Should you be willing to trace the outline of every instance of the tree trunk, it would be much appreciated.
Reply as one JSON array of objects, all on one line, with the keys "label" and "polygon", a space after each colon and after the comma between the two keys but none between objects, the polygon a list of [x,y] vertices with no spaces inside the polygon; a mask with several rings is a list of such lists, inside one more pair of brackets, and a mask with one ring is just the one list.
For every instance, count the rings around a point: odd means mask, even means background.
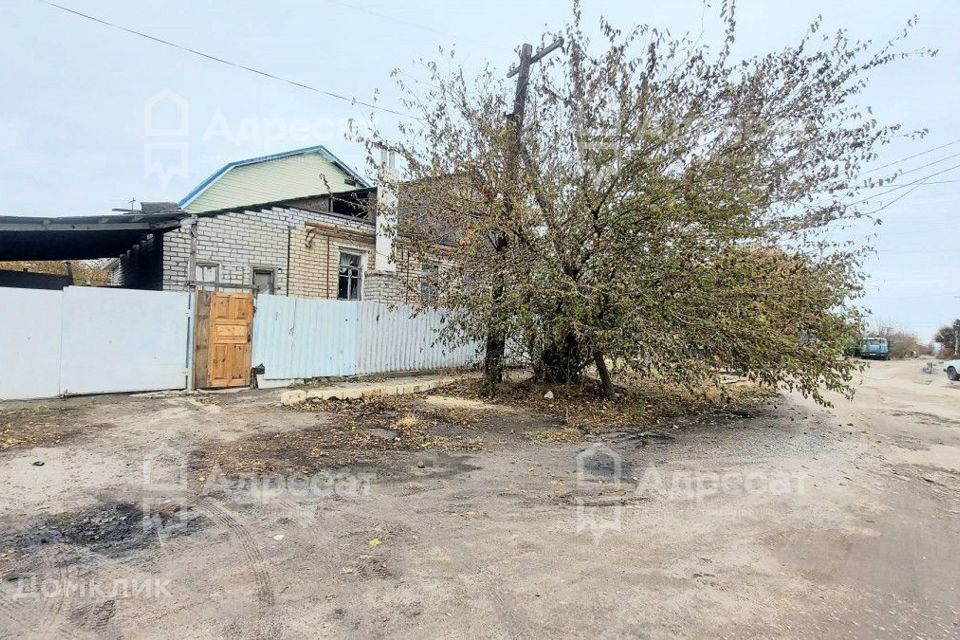
[{"label": "tree trunk", "polygon": [[486,348],[484,364],[484,379],[486,390],[491,393],[498,384],[502,383],[503,379],[504,365],[505,343],[504,339],[495,332],[491,331],[486,338]]},{"label": "tree trunk", "polygon": [[541,355],[543,378],[544,382],[560,384],[569,384],[578,382],[584,365],[582,349],[575,335],[571,333],[567,333],[562,341],[554,343],[549,343],[545,346]]},{"label": "tree trunk", "polygon": [[497,326],[497,316],[496,312],[500,305],[503,295],[504,287],[500,285],[494,289],[493,296],[494,313],[487,334],[485,348],[484,371],[484,385],[487,393],[493,393],[496,386],[503,382],[505,346],[505,336],[502,328]]},{"label": "tree trunk", "polygon": [[601,381],[603,396],[610,400],[616,400],[616,394],[609,371],[604,360],[603,355],[600,351],[594,351],[594,361]]}]

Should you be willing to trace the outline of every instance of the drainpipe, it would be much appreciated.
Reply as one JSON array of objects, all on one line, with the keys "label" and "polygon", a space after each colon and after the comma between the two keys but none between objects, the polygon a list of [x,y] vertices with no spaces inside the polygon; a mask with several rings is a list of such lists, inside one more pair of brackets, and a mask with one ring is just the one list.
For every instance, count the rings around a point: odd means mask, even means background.
[{"label": "drainpipe", "polygon": [[198,216],[194,215],[181,221],[181,226],[187,228],[189,236],[189,253],[186,278],[187,290],[190,291],[194,284],[196,269],[197,239],[197,234]]},{"label": "drainpipe", "polygon": [[291,296],[292,294],[290,288],[291,262],[291,247],[293,227],[288,227],[286,255],[285,290],[285,296]]}]

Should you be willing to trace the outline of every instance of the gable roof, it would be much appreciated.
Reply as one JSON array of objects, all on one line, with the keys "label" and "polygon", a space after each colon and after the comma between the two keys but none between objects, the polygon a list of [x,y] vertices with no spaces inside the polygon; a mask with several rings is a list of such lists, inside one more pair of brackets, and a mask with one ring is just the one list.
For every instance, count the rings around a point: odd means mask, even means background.
[{"label": "gable roof", "polygon": [[[314,156],[322,163],[331,166],[345,177],[350,177],[357,181],[355,185],[343,184],[343,189],[337,189],[334,182],[330,180],[333,193],[372,187],[372,185],[322,145],[309,147],[228,163],[203,181],[179,202],[180,207],[192,213],[209,209],[257,204],[261,202],[282,200],[314,194],[322,190],[319,178],[315,173],[320,166],[299,161]],[[264,171],[276,173],[281,179],[262,181]],[[208,192],[217,190],[218,182],[222,192],[217,198]],[[211,202],[203,203],[205,195]],[[221,181],[231,181],[230,185]]]}]

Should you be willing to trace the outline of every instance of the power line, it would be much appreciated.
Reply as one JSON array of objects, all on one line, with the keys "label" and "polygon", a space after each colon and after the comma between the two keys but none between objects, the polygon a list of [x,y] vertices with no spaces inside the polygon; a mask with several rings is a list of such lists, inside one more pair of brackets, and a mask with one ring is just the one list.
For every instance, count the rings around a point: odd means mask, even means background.
[{"label": "power line", "polygon": [[[914,186],[914,188],[909,190],[907,193],[911,192],[919,186],[925,186],[924,183],[929,179],[956,169],[960,167],[960,163],[917,179],[901,185],[891,186],[888,192],[900,190],[909,187]],[[866,202],[877,198],[878,196],[874,195],[848,204],[846,206],[852,206]],[[902,194],[886,205],[883,208],[902,198],[906,194]]]},{"label": "power line", "polygon": [[296,81],[285,78],[188,47],[127,27],[45,0],[36,1],[57,9],[111,28],[119,30],[216,62],[243,70],[333,98],[406,118],[421,120],[416,116],[360,100],[356,98],[324,90]]},{"label": "power line", "polygon": [[959,143],[960,143],[960,139],[957,139],[950,142],[900,159],[888,163],[863,172],[859,175],[866,175],[901,163],[936,151],[953,145]]},{"label": "power line", "polygon": [[960,153],[955,153],[928,163],[899,173],[897,177],[913,173],[920,170],[943,162],[947,160],[955,158],[960,156]]},{"label": "power line", "polygon": [[[932,185],[947,184],[957,183],[960,182],[960,179],[947,179],[949,180],[932,181],[924,182],[924,186]],[[876,188],[887,190],[893,189],[897,189],[897,186],[887,185],[889,186],[881,186]]]},{"label": "power line", "polygon": [[[419,117],[344,95],[317,88],[310,85],[276,75],[262,70],[238,63],[179,44],[63,6],[48,0],[36,0],[40,3],[102,25],[134,35],[216,62],[333,98],[405,118],[421,121]],[[887,167],[892,166],[955,144],[960,143],[960,138],[939,146],[889,163],[864,172],[859,175],[865,175]],[[894,191],[910,186],[959,167],[955,166],[907,184],[882,187],[890,191]],[[901,173],[905,175],[959,156],[959,152]],[[353,6],[355,8],[385,19],[401,20],[382,14],[376,14],[365,9]],[[907,193],[896,198],[878,211],[895,202],[914,190],[910,189]],[[850,206],[873,199],[869,197],[852,203]],[[429,85],[429,83],[413,78],[416,82]],[[349,4],[332,0],[338,4],[349,6]],[[412,25],[427,29],[421,25]]]},{"label": "power line", "polygon": [[911,193],[923,185],[921,184],[916,184],[916,185],[902,194],[901,194],[889,202],[867,213],[867,215],[871,215],[882,211],[891,206]]}]

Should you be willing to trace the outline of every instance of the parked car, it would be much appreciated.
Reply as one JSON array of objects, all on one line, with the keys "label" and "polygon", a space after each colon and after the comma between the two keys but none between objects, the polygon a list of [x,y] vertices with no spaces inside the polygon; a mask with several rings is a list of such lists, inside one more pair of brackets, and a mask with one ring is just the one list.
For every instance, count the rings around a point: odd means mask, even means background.
[{"label": "parked car", "polygon": [[861,358],[870,359],[890,360],[890,352],[888,343],[885,338],[875,337],[865,337],[860,344],[859,354]]},{"label": "parked car", "polygon": [[948,378],[952,381],[960,380],[960,359],[952,359],[944,362],[943,369],[946,373]]}]

